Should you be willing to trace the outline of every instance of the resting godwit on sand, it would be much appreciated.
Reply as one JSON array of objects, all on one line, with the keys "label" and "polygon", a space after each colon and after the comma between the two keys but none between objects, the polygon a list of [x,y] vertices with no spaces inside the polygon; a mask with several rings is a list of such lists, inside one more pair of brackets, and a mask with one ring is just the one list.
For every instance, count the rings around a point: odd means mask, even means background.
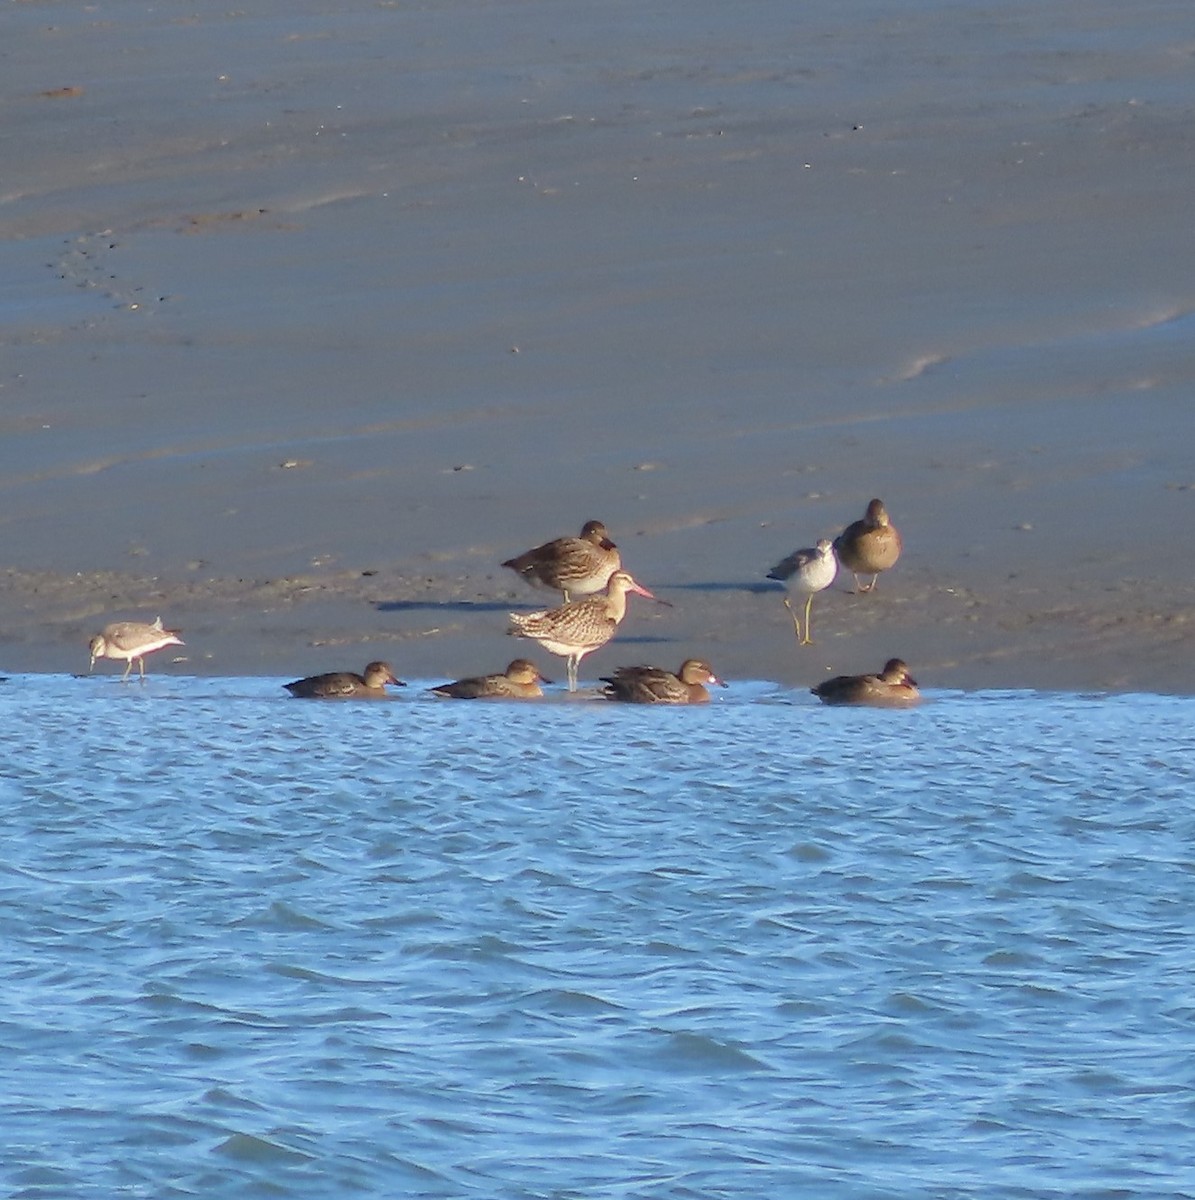
[{"label": "resting godwit on sand", "polygon": [[98,658],[125,659],[127,664],[121,680],[127,679],[134,661],[138,662],[141,678],[145,679],[144,656],[170,645],[184,645],[177,631],[163,629],[160,615],[152,624],[141,622],[127,621],[108,624],[99,634],[92,637],[89,643],[90,658],[89,673]]},{"label": "resting godwit on sand", "polygon": [[542,697],[541,684],[553,682],[541,674],[534,664],[527,659],[517,658],[509,664],[504,673],[468,678],[430,688],[432,692],[441,696],[460,699],[492,698],[519,699],[529,699]]},{"label": "resting godwit on sand", "polygon": [[303,698],[377,698],[385,695],[385,685],[406,686],[404,682],[396,677],[392,667],[387,662],[375,661],[368,664],[361,675],[350,672],[332,672],[301,679],[283,685],[293,696]]},{"label": "resting godwit on sand", "polygon": [[[814,594],[829,587],[837,574],[838,564],[832,541],[820,538],[815,547],[799,549],[777,564],[768,574],[767,578],[785,583],[788,593],[783,600],[794,621],[798,645],[811,645],[811,607]],[[803,637],[800,622],[790,600],[791,595],[806,596]]]},{"label": "resting godwit on sand", "polygon": [[595,594],[604,590],[611,575],[621,567],[620,554],[602,521],[591,520],[584,525],[579,537],[561,537],[534,548],[500,564],[513,570],[529,583],[561,592],[566,603],[574,596]]},{"label": "resting godwit on sand", "polygon": [[837,676],[810,689],[824,703],[830,705],[864,705],[895,706],[915,704],[921,699],[916,682],[911,676],[906,665],[900,658],[889,659],[879,675]]},{"label": "resting godwit on sand", "polygon": [[570,602],[553,609],[524,614],[511,613],[508,634],[537,641],[548,652],[567,659],[568,691],[576,691],[578,665],[583,657],[604,645],[613,637],[626,613],[627,593],[632,591],[651,599],[657,599],[649,590],[638,584],[628,572],[619,570],[610,575],[605,594],[580,601]]},{"label": "resting godwit on sand", "polygon": [[[902,545],[900,534],[892,523],[882,501],[877,498],[871,500],[864,517],[846,527],[834,543],[839,562],[854,575],[857,589],[862,592],[873,591],[879,574],[895,565],[901,553]],[[873,576],[868,585],[859,584],[860,574]]]},{"label": "resting godwit on sand", "polygon": [[603,677],[603,694],[607,699],[630,703],[653,704],[702,704],[711,701],[706,685],[728,686],[716,676],[708,663],[698,659],[686,659],[676,674],[657,667],[643,666],[618,668],[611,677]]}]

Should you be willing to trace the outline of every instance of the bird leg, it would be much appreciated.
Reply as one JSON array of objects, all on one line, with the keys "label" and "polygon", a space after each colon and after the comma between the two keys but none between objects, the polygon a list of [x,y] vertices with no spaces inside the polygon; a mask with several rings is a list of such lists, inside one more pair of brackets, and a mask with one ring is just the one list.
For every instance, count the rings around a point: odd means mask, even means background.
[{"label": "bird leg", "polygon": [[785,596],[783,601],[786,607],[789,611],[794,623],[795,632],[799,645],[802,644],[800,621],[787,596]]},{"label": "bird leg", "polygon": [[805,609],[805,634],[798,644],[807,645],[812,644],[811,631],[811,609],[813,594],[809,593]]}]

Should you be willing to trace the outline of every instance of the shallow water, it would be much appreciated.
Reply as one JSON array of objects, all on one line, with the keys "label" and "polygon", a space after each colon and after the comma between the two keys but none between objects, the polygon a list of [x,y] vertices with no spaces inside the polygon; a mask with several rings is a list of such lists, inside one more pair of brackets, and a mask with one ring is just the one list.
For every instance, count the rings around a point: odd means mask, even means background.
[{"label": "shallow water", "polygon": [[3,684],[4,997],[0,1007],[0,1186],[12,1196],[123,1196],[834,1197],[1182,1196],[1195,1190],[1190,931],[1194,923],[1191,698],[942,693],[916,712],[833,710],[764,684],[734,686],[707,710],[657,710],[578,702],[507,706],[432,701],[412,688],[392,702],[330,703],[290,701],[272,680],[151,678],[143,688],[106,678],[13,677]]}]

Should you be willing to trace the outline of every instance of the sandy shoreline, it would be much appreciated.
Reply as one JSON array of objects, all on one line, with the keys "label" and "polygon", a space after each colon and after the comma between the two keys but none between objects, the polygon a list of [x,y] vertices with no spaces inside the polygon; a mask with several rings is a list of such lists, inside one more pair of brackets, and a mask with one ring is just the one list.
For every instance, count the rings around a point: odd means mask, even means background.
[{"label": "sandy shoreline", "polygon": [[[1078,585],[1044,591],[1033,582],[1007,586],[996,596],[943,582],[914,567],[882,579],[876,595],[855,595],[840,585],[816,599],[814,646],[798,647],[776,585],[724,581],[652,582],[657,594],[674,604],[669,610],[636,601],[618,639],[586,661],[581,679],[593,679],[617,665],[648,661],[673,666],[688,654],[702,652],[729,678],[770,679],[793,686],[811,685],[832,673],[874,669],[892,652],[918,664],[918,677],[930,687],[1189,692],[1191,628],[1182,587],[1161,593],[1155,582],[1124,583],[1095,592]],[[387,657],[413,678],[433,680],[498,668],[528,648],[505,636],[506,612],[535,606],[537,594],[493,572],[470,574],[414,563],[408,570],[320,571],[276,579],[174,578],[106,572],[75,577],[9,570],[0,575],[0,609],[5,615],[4,666],[13,671],[77,671],[85,669],[85,635],[112,616],[166,614],[183,629],[188,645],[173,664],[165,653],[150,660],[150,670],[216,675],[304,673],[337,667],[357,669],[370,658]],[[547,673],[564,678],[560,662],[531,648]]]},{"label": "sandy shoreline", "polygon": [[[271,9],[175,20],[119,3],[100,10],[15,6],[5,97],[17,112],[8,157],[22,166],[0,198],[4,370],[0,380],[0,670],[75,671],[86,667],[86,638],[108,619],[159,614],[186,631],[188,662],[150,670],[291,675],[392,657],[401,674],[436,679],[501,667],[519,647],[503,634],[506,612],[542,601],[496,564],[593,517],[606,521],[632,570],[676,607],[633,606],[623,636],[584,664],[583,679],[625,662],[707,655],[723,675],[804,684],[901,655],[928,686],[1195,691],[1192,573],[1186,548],[1195,495],[1195,241],[1188,233],[1195,170],[1187,85],[1195,28],[1171,6],[1087,3],[1046,19],[1035,8],[938,12],[875,2],[847,18],[813,5],[797,19],[764,5],[737,16],[699,2],[679,25],[667,6],[619,7],[607,25],[582,4]],[[884,497],[905,537],[906,556],[871,597],[829,593],[814,603],[816,646],[800,650],[767,569],[785,554],[856,519],[872,494]]]}]

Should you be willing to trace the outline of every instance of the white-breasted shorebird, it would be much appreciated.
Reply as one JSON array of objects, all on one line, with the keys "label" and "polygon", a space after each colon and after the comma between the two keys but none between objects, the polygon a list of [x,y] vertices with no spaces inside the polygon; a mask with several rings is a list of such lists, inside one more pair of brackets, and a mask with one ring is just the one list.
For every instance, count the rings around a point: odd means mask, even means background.
[{"label": "white-breasted shorebird", "polygon": [[[784,583],[788,593],[783,600],[793,619],[799,646],[811,644],[811,607],[814,594],[829,587],[837,576],[838,564],[832,541],[823,538],[818,541],[815,547],[798,549],[775,566],[766,577]],[[790,600],[791,595],[805,596],[804,631]]]},{"label": "white-breasted shorebird", "polygon": [[[883,502],[876,498],[871,500],[863,518],[848,525],[835,541],[834,546],[839,562],[854,575],[857,589],[862,592],[873,591],[879,574],[895,565],[902,551],[902,539],[897,529],[891,522]],[[872,575],[871,583],[865,585],[860,584],[859,575]]]},{"label": "white-breasted shorebird", "polygon": [[493,698],[498,699],[529,699],[543,697],[541,684],[553,682],[540,673],[537,667],[527,659],[519,658],[511,661],[503,673],[467,678],[433,687],[429,690],[440,696],[459,699]]},{"label": "white-breasted shorebird", "polygon": [[303,698],[376,698],[385,696],[385,685],[406,686],[405,682],[397,678],[391,665],[382,661],[374,661],[367,665],[361,675],[351,672],[331,672],[300,679],[283,685],[293,696]]},{"label": "white-breasted shorebird", "polygon": [[567,659],[568,691],[576,691],[578,665],[583,657],[604,645],[613,637],[626,614],[627,592],[634,592],[654,600],[658,599],[648,590],[636,582],[628,572],[619,569],[611,575],[604,594],[579,601],[570,602],[553,609],[524,614],[511,613],[508,631],[511,635],[535,640],[549,652]]},{"label": "white-breasted shorebird", "polygon": [[888,661],[878,675],[837,676],[810,689],[824,703],[830,705],[853,705],[898,706],[916,704],[921,698],[916,684],[903,660],[894,657]]},{"label": "white-breasted shorebird", "polygon": [[141,679],[145,678],[144,656],[170,645],[184,645],[177,631],[163,629],[160,616],[152,623],[126,621],[111,623],[90,639],[89,646],[90,658],[89,673],[99,658],[126,659],[126,667],[121,680],[127,679],[134,661],[138,662]]},{"label": "white-breasted shorebird", "polygon": [[563,537],[547,542],[500,564],[513,570],[529,583],[561,592],[566,603],[573,597],[593,594],[604,591],[611,575],[622,566],[620,554],[602,521],[590,520],[584,525],[579,537]]},{"label": "white-breasted shorebird", "polygon": [[677,673],[650,666],[621,667],[613,675],[603,678],[603,694],[607,699],[629,703],[652,704],[702,704],[711,701],[707,685],[726,687],[725,683],[715,675],[709,664],[703,660],[690,658],[684,661]]}]

